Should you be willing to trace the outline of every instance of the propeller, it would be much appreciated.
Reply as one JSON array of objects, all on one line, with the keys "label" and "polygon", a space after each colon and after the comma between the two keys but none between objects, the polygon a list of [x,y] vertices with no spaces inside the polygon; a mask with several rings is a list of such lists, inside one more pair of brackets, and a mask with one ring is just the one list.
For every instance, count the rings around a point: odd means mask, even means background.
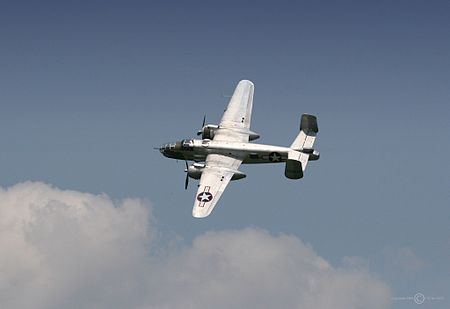
[{"label": "propeller", "polygon": [[185,173],[186,171],[185,186],[185,190],[187,190],[189,181],[188,167],[188,163],[189,162],[185,161],[186,166]]},{"label": "propeller", "polygon": [[205,125],[206,117],[206,113],[203,118],[203,120],[201,128],[197,133],[197,137],[198,136],[202,134],[202,130]]}]

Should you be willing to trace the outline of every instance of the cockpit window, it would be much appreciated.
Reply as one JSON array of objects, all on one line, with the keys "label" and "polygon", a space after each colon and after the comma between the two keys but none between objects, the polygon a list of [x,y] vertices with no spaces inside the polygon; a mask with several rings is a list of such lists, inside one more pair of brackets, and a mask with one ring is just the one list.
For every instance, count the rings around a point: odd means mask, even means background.
[{"label": "cockpit window", "polygon": [[160,149],[161,151],[164,150],[174,150],[176,145],[175,143],[171,143],[169,144],[165,144],[161,145]]},{"label": "cockpit window", "polygon": [[182,140],[182,148],[186,150],[193,150],[194,145],[194,141],[193,140],[189,140],[185,139],[187,140]]}]

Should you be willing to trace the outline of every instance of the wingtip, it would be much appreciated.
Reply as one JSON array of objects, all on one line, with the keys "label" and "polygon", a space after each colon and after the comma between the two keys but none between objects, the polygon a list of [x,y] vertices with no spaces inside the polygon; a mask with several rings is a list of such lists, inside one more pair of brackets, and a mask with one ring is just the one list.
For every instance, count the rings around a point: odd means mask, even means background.
[{"label": "wingtip", "polygon": [[198,218],[199,219],[204,218],[209,216],[211,212],[207,212],[199,211],[196,209],[194,209],[192,213],[192,215],[194,218]]},{"label": "wingtip", "polygon": [[251,86],[254,86],[254,83],[253,82],[249,80],[244,79],[240,81],[239,84],[243,83],[241,84],[247,84]]},{"label": "wingtip", "polygon": [[195,218],[200,219],[207,217],[208,215],[203,214],[194,213],[191,215]]}]

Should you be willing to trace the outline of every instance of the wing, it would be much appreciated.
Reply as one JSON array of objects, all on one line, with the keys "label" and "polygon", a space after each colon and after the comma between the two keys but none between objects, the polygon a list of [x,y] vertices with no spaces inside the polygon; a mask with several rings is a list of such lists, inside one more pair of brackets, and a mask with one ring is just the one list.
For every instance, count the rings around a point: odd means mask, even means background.
[{"label": "wing", "polygon": [[238,84],[228,105],[227,109],[226,109],[219,125],[219,129],[215,130],[214,140],[248,142],[249,140],[249,131],[251,120],[252,107],[253,103],[254,86],[252,82],[247,80],[241,80]]},{"label": "wing", "polygon": [[198,189],[195,200],[192,213],[195,218],[202,218],[206,217],[210,214],[217,203],[223,192],[242,162],[243,160],[216,154],[211,154],[206,157],[205,167],[201,176]]}]

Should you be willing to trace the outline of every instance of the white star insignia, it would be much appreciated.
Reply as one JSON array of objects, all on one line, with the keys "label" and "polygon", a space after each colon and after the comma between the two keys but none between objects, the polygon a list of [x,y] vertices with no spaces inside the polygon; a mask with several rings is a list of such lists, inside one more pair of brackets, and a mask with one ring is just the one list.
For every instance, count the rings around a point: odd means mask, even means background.
[{"label": "white star insignia", "polygon": [[274,153],[273,153],[270,158],[273,160],[271,161],[277,162],[275,161],[280,161],[280,156],[278,154]]},{"label": "white star insignia", "polygon": [[209,197],[206,193],[203,193],[200,197],[202,202],[205,201],[206,201],[210,198]]},{"label": "white star insignia", "polygon": [[204,193],[200,193],[197,198],[200,202],[210,202],[212,199],[213,198],[211,193],[207,192],[202,192]]}]

